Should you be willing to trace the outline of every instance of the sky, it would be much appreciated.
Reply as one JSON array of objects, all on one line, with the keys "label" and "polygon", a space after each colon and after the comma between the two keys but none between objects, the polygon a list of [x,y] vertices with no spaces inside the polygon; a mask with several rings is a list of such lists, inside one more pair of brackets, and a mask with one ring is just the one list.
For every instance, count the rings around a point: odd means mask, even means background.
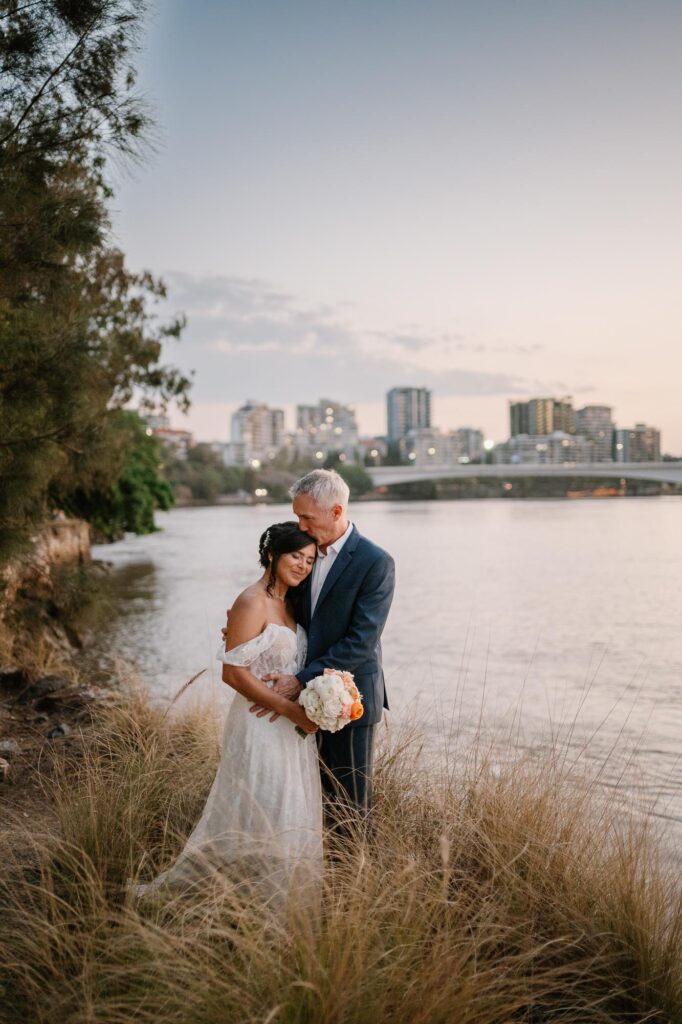
[{"label": "sky", "polygon": [[187,331],[165,351],[166,360],[194,372],[193,407],[187,419],[175,412],[172,425],[193,430],[199,440],[228,440],[230,413],[248,398],[284,407],[293,428],[293,406],[326,398],[356,405],[361,433],[385,432],[385,391],[409,383],[434,389],[434,421],[444,429],[473,425],[497,441],[507,437],[509,399],[572,394],[575,404],[610,404],[619,427],[645,421],[661,428],[664,451],[682,454],[682,131],[682,4],[677,0],[336,0],[240,0],[157,0],[148,15],[138,63],[140,87],[157,119],[152,152],[141,166],[114,166],[113,241],[125,251],[131,269],[150,268],[168,284],[168,310],[187,313]]}]

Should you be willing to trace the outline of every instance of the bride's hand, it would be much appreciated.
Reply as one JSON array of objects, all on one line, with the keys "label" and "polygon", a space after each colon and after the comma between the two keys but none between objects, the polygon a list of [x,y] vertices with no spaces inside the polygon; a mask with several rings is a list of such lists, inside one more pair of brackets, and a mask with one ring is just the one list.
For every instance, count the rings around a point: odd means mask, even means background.
[{"label": "bride's hand", "polygon": [[313,734],[318,731],[318,726],[313,723],[307,716],[303,708],[297,703],[292,702],[291,707],[286,716],[297,726],[304,730],[306,733]]}]

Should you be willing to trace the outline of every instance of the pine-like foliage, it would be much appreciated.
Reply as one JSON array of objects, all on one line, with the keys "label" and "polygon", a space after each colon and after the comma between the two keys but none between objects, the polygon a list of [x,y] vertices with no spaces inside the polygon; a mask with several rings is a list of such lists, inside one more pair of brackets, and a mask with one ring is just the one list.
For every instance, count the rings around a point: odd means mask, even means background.
[{"label": "pine-like foliage", "polygon": [[124,0],[43,0],[39,3],[7,1],[0,4],[0,445],[0,561],[25,544],[55,500],[68,505],[70,494],[85,495],[116,483],[126,464],[128,446],[136,432],[122,432],[114,414],[134,396],[163,404],[173,397],[186,405],[189,381],[179,371],[159,364],[163,339],[180,336],[184,320],[158,323],[153,306],[166,295],[163,283],[148,273],[130,273],[121,252],[109,246],[107,203],[111,196],[104,174],[108,157],[139,158],[148,142],[152,124],[134,93],[135,75],[131,62],[136,52],[142,5]]}]

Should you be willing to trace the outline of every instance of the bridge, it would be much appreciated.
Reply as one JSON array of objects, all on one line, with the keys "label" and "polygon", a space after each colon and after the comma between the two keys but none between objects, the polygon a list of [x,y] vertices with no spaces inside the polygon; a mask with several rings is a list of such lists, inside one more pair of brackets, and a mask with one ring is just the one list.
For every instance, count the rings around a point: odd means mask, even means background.
[{"label": "bridge", "polygon": [[423,466],[372,466],[366,467],[376,487],[414,482],[474,478],[495,478],[509,480],[524,478],[579,477],[583,478],[644,480],[682,485],[682,461],[677,462],[599,463],[529,464],[466,464]]}]

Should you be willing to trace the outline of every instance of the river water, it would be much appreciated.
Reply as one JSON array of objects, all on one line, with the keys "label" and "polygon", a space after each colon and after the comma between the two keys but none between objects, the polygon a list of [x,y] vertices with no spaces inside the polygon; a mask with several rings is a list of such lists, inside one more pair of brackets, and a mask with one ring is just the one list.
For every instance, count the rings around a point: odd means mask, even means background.
[{"label": "river water", "polygon": [[[360,503],[351,512],[360,530],[395,556],[397,570],[397,593],[384,635],[384,658],[393,723],[415,715],[435,744],[484,732],[515,748],[541,750],[555,743],[599,768],[603,784],[650,805],[682,835],[682,497],[590,500],[394,502]],[[102,649],[136,662],[153,692],[166,699],[200,669],[208,669],[192,690],[224,695],[215,654],[226,609],[236,594],[258,576],[257,539],[268,524],[292,517],[288,506],[182,508],[157,517],[163,532],[95,548],[95,556],[113,562],[116,609],[100,638]]]}]

